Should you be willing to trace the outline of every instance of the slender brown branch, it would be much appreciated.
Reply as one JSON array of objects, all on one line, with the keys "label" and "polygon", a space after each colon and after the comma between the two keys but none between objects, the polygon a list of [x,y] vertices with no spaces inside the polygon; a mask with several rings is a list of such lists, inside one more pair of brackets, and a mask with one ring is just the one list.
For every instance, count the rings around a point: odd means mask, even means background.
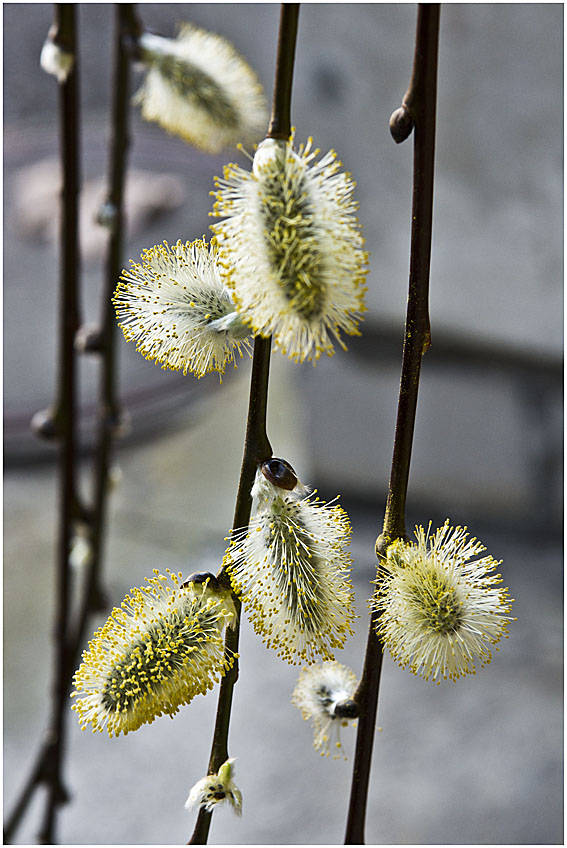
[{"label": "slender brown branch", "polygon": [[[246,527],[249,522],[252,502],[251,491],[258,464],[273,454],[266,430],[266,420],[271,338],[256,337],[254,347],[246,435],[233,523],[234,528]],[[215,774],[228,757],[228,737],[233,691],[239,672],[238,659],[235,658],[232,666],[221,681],[213,740],[208,770],[208,774]],[[213,814],[200,807],[194,830],[188,844],[206,844]],[[225,655],[229,660],[237,653],[239,641],[239,620],[234,628],[227,628],[225,644]],[[217,577],[230,588],[229,576],[221,569]],[[237,615],[240,616],[241,606],[239,599],[233,594]]]},{"label": "slender brown branch", "polygon": [[291,99],[298,20],[300,4],[290,3],[282,3],[281,7],[275,81],[273,97],[272,110],[267,137],[288,140],[291,129]]},{"label": "slender brown branch", "polygon": [[54,844],[57,810],[67,797],[62,783],[62,770],[65,740],[65,719],[68,703],[67,655],[70,595],[69,555],[75,515],[76,497],[76,362],[74,352],[74,339],[79,320],[78,305],[79,252],[78,245],[79,144],[78,137],[78,61],[76,37],[76,8],[74,4],[56,4],[55,11],[56,40],[74,56],[73,66],[66,79],[60,86],[60,127],[62,174],[61,234],[60,337],[58,374],[57,428],[60,440],[59,471],[59,522],[56,579],[57,591],[54,635],[55,661],[49,729],[46,739],[46,754],[40,770],[41,780],[47,784],[47,796],[38,840],[44,844]]},{"label": "slender brown branch", "polygon": [[60,335],[59,358],[59,382],[57,408],[57,426],[60,442],[59,522],[57,564],[57,591],[54,635],[55,649],[55,663],[50,717],[45,745],[45,755],[40,771],[41,781],[47,784],[47,796],[38,841],[44,844],[54,843],[58,807],[68,799],[61,779],[65,741],[65,719],[68,702],[67,655],[70,597],[69,555],[76,508],[76,363],[74,353],[74,339],[79,320],[77,296],[79,269],[78,230],[79,156],[78,129],[78,62],[76,36],[75,4],[56,4],[55,20],[60,43],[74,55],[73,66],[65,81],[60,86],[60,125],[62,170],[61,255]]},{"label": "slender brown branch", "polygon": [[[246,527],[249,522],[252,502],[251,491],[258,464],[271,457],[272,451],[266,430],[266,418],[271,338],[256,337],[254,344],[254,351],[245,442],[233,524],[234,529]],[[299,4],[282,4],[281,11],[272,112],[267,137],[287,139],[291,132],[290,109]],[[217,713],[208,773],[215,774],[228,757],[228,734],[234,685],[238,678],[238,660],[221,681]],[[188,844],[206,844],[213,814],[200,807],[194,830]],[[230,657],[238,651],[239,623],[236,628],[228,628],[225,644],[225,650]],[[217,577],[227,585],[231,585],[227,575],[222,568]],[[239,599],[233,596],[239,616],[241,607]]]},{"label": "slender brown branch", "polygon": [[116,383],[115,317],[112,298],[121,270],[125,221],[124,202],[127,157],[129,145],[128,124],[130,88],[130,60],[131,46],[140,32],[140,26],[135,16],[133,4],[116,4],[115,53],[108,192],[98,217],[110,230],[103,295],[101,324],[91,348],[101,356],[101,369],[99,395],[97,444],[95,455],[94,500],[90,521],[91,558],[88,569],[85,589],[71,646],[69,676],[73,673],[80,649],[84,641],[90,614],[106,606],[101,574],[112,445],[120,420]]},{"label": "slender brown branch", "polygon": [[100,606],[101,596],[99,567],[104,529],[104,514],[111,443],[117,416],[115,395],[114,317],[111,296],[119,274],[123,232],[123,203],[126,155],[128,146],[127,127],[129,66],[128,52],[140,29],[131,4],[117,5],[114,100],[113,105],[110,177],[106,211],[112,210],[112,215],[101,330],[96,333],[96,344],[90,338],[90,351],[95,350],[102,355],[99,432],[93,513],[85,512],[76,496],[74,474],[69,466],[70,455],[75,456],[74,439],[74,385],[75,363],[74,350],[78,336],[79,318],[75,282],[79,268],[77,239],[78,225],[78,120],[74,7],[68,3],[55,6],[55,22],[49,37],[75,57],[74,69],[61,87],[61,128],[63,171],[62,260],[62,313],[65,330],[60,355],[60,381],[55,409],[56,433],[62,440],[62,463],[65,467],[65,492],[62,496],[61,523],[60,563],[61,583],[59,593],[59,608],[69,610],[69,595],[67,565],[72,519],[85,518],[89,521],[93,553],[76,623],[72,635],[67,617],[63,633],[63,617],[61,613],[57,633],[59,655],[58,682],[58,700],[53,721],[26,784],[5,827],[4,836],[7,842],[24,814],[35,787],[44,781],[51,787],[45,819],[40,836],[42,842],[53,843],[56,802],[65,798],[58,776],[64,716],[67,710],[69,685],[83,641],[90,613]]},{"label": "slender brown branch", "polygon": [[411,86],[404,99],[407,103],[414,123],[414,177],[408,306],[403,353],[402,372],[393,459],[383,532],[391,539],[405,536],[405,508],[422,357],[430,346],[430,329],[428,307],[433,204],[438,39],[440,4],[419,4],[418,9],[416,48]]},{"label": "slender brown branch", "polygon": [[[405,537],[405,511],[422,357],[430,345],[428,302],[432,223],[438,41],[440,4],[419,4],[418,9],[417,28],[412,79],[401,108],[391,119],[392,134],[397,143],[414,131],[414,157],[411,248],[408,304],[402,362],[402,369],[393,456],[383,530],[375,545],[379,560],[394,539]],[[344,844],[364,844],[366,809],[382,662],[383,649],[376,632],[376,613],[370,619],[367,649],[363,673],[355,698],[360,708],[350,801]],[[401,124],[408,130],[404,136],[399,130]]]}]

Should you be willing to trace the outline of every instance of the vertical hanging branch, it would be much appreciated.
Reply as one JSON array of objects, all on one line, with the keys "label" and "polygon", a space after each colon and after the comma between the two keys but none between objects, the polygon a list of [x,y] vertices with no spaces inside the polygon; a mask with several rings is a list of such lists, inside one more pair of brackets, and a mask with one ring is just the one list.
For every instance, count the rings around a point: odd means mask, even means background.
[{"label": "vertical hanging branch", "polygon": [[[38,435],[60,438],[61,442],[60,522],[57,582],[56,663],[53,714],[46,738],[33,769],[4,830],[5,841],[9,841],[27,807],[36,787],[43,782],[48,784],[47,806],[39,840],[47,844],[54,842],[56,807],[66,799],[61,780],[64,722],[68,704],[69,684],[84,637],[89,614],[101,605],[100,570],[110,452],[117,419],[115,380],[114,319],[111,298],[120,271],[123,231],[123,204],[126,154],[128,146],[127,127],[129,75],[129,51],[140,30],[131,4],[118,5],[115,50],[115,79],[112,115],[111,161],[108,198],[103,208],[104,222],[111,230],[103,298],[103,316],[100,330],[78,329],[80,324],[77,293],[79,265],[78,234],[78,193],[79,189],[77,61],[75,26],[75,5],[58,3],[55,7],[55,21],[47,41],[72,59],[70,69],[60,75],[60,115],[63,182],[61,236],[61,331],[58,395],[54,410],[34,416],[33,426]],[[102,360],[94,505],[89,515],[80,504],[76,489],[75,380],[75,349],[88,353],[100,353]],[[74,521],[89,520],[92,555],[84,593],[73,634],[69,622],[70,599],[68,561]]]},{"label": "vertical hanging branch", "polygon": [[299,9],[299,4],[284,3],[281,7],[278,42],[275,78],[272,108],[267,138],[279,138],[287,141],[291,131],[291,99]]},{"label": "vertical hanging branch", "polygon": [[[271,338],[255,337],[246,434],[233,523],[234,528],[246,527],[249,522],[252,502],[251,491],[258,463],[271,457],[272,451],[266,430],[266,420]],[[299,4],[282,4],[279,29],[278,48],[272,112],[267,137],[287,139],[291,133],[290,109]],[[238,660],[235,659],[233,666],[221,680],[217,713],[208,773],[214,774],[228,758],[228,736],[233,690],[238,677]],[[187,844],[206,844],[211,823],[212,813],[200,807],[192,836]],[[239,634],[239,621],[235,628],[227,628],[225,650],[231,656],[238,652]],[[222,568],[218,575],[219,580],[230,588],[230,580]],[[242,606],[234,594],[233,598],[238,617]]]},{"label": "vertical hanging branch", "polygon": [[135,15],[133,4],[115,4],[116,24],[109,183],[107,196],[99,212],[99,222],[110,230],[102,304],[102,318],[99,329],[82,328],[78,338],[78,348],[85,353],[97,353],[101,359],[99,394],[97,447],[95,455],[94,500],[90,522],[91,557],[83,602],[79,616],[69,674],[73,672],[79,648],[83,644],[89,613],[105,607],[101,576],[101,570],[106,514],[107,496],[113,437],[120,427],[120,415],[116,386],[117,371],[115,348],[115,316],[112,297],[121,269],[124,228],[124,195],[126,175],[126,163],[129,144],[128,130],[130,63],[130,54],[142,29]]},{"label": "vertical hanging branch", "polygon": [[[411,248],[408,303],[403,351],[401,380],[392,464],[383,530],[376,543],[376,552],[379,560],[393,540],[405,537],[405,509],[422,357],[430,345],[428,302],[432,223],[438,45],[440,4],[419,4],[413,70],[411,81],[401,107],[391,116],[390,127],[393,138],[399,144],[414,130],[414,155]],[[374,612],[371,616],[363,674],[355,698],[360,710],[351,792],[345,839],[345,844],[363,844],[368,790],[383,652],[381,643],[375,631],[376,617]]]},{"label": "vertical hanging branch", "polygon": [[405,508],[422,357],[430,346],[430,327],[428,311],[433,199],[438,40],[440,4],[419,4],[418,9],[416,44],[412,78],[401,107],[391,116],[390,125],[393,138],[398,144],[414,129],[414,151],[411,247],[408,304],[403,352],[401,384],[391,473],[383,532],[389,542],[405,536]]},{"label": "vertical hanging branch", "polygon": [[65,716],[68,704],[68,641],[70,588],[69,583],[69,556],[74,520],[77,514],[76,479],[76,364],[74,350],[74,340],[79,321],[77,284],[79,273],[78,226],[79,163],[78,150],[78,66],[75,12],[75,4],[56,4],[53,43],[74,57],[71,70],[60,86],[60,125],[62,170],[60,324],[58,396],[55,416],[56,430],[60,443],[59,474],[59,520],[56,580],[57,590],[54,636],[55,644],[55,658],[50,721],[40,779],[47,784],[47,799],[39,837],[40,843],[49,844],[55,842],[56,809],[67,799],[61,777],[64,748]]}]

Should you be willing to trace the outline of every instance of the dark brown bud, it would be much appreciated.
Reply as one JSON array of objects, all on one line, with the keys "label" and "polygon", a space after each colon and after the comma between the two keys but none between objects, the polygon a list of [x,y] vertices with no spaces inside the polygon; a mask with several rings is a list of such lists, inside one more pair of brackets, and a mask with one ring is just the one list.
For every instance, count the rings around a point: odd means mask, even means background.
[{"label": "dark brown bud", "polygon": [[181,584],[181,588],[187,588],[191,583],[202,584],[208,580],[211,588],[215,590],[220,590],[220,585],[218,580],[212,573],[206,572],[197,572],[192,574]]},{"label": "dark brown bud", "polygon": [[36,412],[31,420],[30,425],[32,432],[39,438],[49,441],[53,441],[57,439],[59,435],[57,417],[53,409],[49,408]]},{"label": "dark brown bud", "polygon": [[290,491],[294,489],[297,484],[298,479],[292,466],[284,460],[275,458],[266,461],[261,464],[261,470],[266,479],[271,483],[276,486]]},{"label": "dark brown bud", "polygon": [[353,719],[359,717],[359,706],[353,699],[346,699],[337,703],[334,710],[336,717],[347,719]]},{"label": "dark brown bud", "polygon": [[389,123],[390,132],[395,142],[399,144],[407,139],[411,133],[414,126],[414,121],[409,111],[404,104],[392,113]]}]

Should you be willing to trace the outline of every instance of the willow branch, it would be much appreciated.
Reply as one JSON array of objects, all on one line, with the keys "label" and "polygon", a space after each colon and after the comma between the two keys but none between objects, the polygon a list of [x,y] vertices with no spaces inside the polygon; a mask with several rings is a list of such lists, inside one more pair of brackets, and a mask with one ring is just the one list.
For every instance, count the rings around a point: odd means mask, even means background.
[{"label": "willow branch", "polygon": [[90,614],[101,609],[106,605],[101,576],[109,475],[113,440],[120,425],[120,413],[117,397],[117,368],[115,347],[116,331],[112,297],[121,269],[125,222],[124,203],[127,157],[129,146],[128,123],[129,108],[130,56],[133,45],[140,32],[140,26],[135,16],[133,4],[115,4],[116,15],[114,73],[108,190],[107,195],[99,214],[99,222],[110,229],[102,301],[102,316],[99,330],[83,336],[81,348],[84,353],[97,353],[102,358],[99,391],[97,446],[95,456],[94,495],[92,513],[89,517],[91,553],[85,588],[70,652],[69,677],[73,672],[80,649],[84,641]]},{"label": "willow branch", "polygon": [[69,554],[78,502],[76,491],[76,365],[74,351],[74,340],[79,321],[78,294],[79,261],[78,238],[79,149],[78,138],[79,109],[78,104],[78,62],[76,36],[75,5],[58,3],[54,7],[54,23],[48,36],[60,48],[74,57],[72,68],[59,86],[59,116],[60,124],[62,179],[60,237],[60,306],[57,400],[54,409],[55,434],[59,441],[59,496],[55,615],[53,636],[55,648],[50,713],[47,730],[38,757],[5,825],[4,841],[10,841],[38,786],[45,783],[47,792],[43,817],[38,838],[42,844],[54,843],[57,810],[68,798],[62,782],[62,772],[65,738],[65,715],[68,702],[68,641],[70,594]]},{"label": "willow branch", "polygon": [[[272,451],[266,430],[266,420],[271,338],[256,337],[254,347],[246,436],[233,522],[233,528],[246,527],[249,522],[252,502],[251,491],[258,464],[271,457]],[[225,642],[225,660],[233,665],[221,680],[214,733],[207,774],[215,774],[228,758],[228,736],[234,686],[238,679],[239,669],[237,654],[239,641],[241,602],[233,592],[237,618],[236,626],[227,628]],[[211,823],[212,813],[200,807],[194,830],[188,844],[206,844]],[[221,569],[218,576],[220,581],[230,588],[229,576]]]},{"label": "willow branch", "polygon": [[76,514],[76,362],[74,352],[74,339],[79,320],[78,305],[79,250],[78,241],[79,150],[78,63],[76,36],[76,7],[72,4],[57,4],[55,14],[56,23],[62,44],[69,44],[74,58],[73,66],[65,82],[60,85],[60,117],[61,155],[63,178],[61,232],[61,255],[62,259],[60,309],[59,394],[57,408],[57,426],[60,439],[59,522],[58,540],[56,616],[54,635],[55,645],[55,668],[52,699],[52,711],[47,738],[47,755],[43,764],[42,779],[47,785],[47,795],[42,822],[38,838],[42,844],[54,843],[57,810],[67,797],[62,781],[62,774],[65,739],[65,720],[68,704],[67,654],[70,596],[69,555]]},{"label": "willow branch", "polygon": [[414,144],[412,222],[408,305],[403,352],[402,372],[392,466],[383,532],[391,540],[405,536],[405,509],[422,357],[430,346],[429,299],[429,279],[432,231],[437,72],[438,41],[440,4],[419,4],[416,43],[413,74],[410,86],[404,98],[405,108],[410,114],[414,129]]},{"label": "willow branch", "polygon": [[288,3],[282,3],[281,7],[275,80],[271,115],[267,137],[288,140],[291,129],[291,99],[298,20],[300,4]]},{"label": "willow branch", "polygon": [[[266,420],[271,338],[256,337],[254,347],[247,425],[244,449],[233,523],[234,528],[246,527],[249,522],[252,503],[251,491],[258,465],[273,455],[266,429]],[[291,131],[290,118],[290,107],[299,4],[282,4],[281,9],[273,102],[272,111],[267,137],[288,139]],[[228,758],[228,737],[233,691],[239,672],[238,661],[236,657],[231,668],[221,681],[215,726],[208,773],[213,775]],[[194,830],[188,844],[206,844],[213,814],[200,807]],[[228,659],[237,653],[239,640],[239,621],[235,628],[227,628],[224,656]],[[218,576],[220,580],[230,587],[228,575],[221,569]],[[241,605],[239,599],[233,594],[237,615],[240,616]]]},{"label": "willow branch", "polygon": [[[412,78],[401,107],[393,115],[390,124],[394,141],[401,142],[414,130],[413,194],[409,288],[398,409],[392,463],[383,530],[375,545],[379,561],[393,540],[405,537],[405,510],[422,358],[431,343],[428,304],[432,225],[438,43],[440,4],[419,4],[418,9],[417,28]],[[371,615],[363,675],[354,698],[360,708],[345,844],[363,844],[368,791],[382,662],[383,649],[376,632],[377,614]]]}]

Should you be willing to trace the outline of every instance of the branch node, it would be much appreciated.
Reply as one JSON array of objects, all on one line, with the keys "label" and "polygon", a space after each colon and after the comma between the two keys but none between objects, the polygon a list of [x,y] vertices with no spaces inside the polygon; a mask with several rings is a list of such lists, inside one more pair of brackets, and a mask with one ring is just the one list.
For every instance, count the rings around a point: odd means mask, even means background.
[{"label": "branch node", "polygon": [[85,354],[101,354],[104,348],[101,329],[98,325],[87,324],[80,327],[75,335],[74,344],[75,349],[78,353]]},{"label": "branch node", "polygon": [[116,438],[122,438],[129,434],[131,430],[131,417],[129,412],[124,409],[117,409],[111,417],[111,421],[113,429],[113,436]]}]

